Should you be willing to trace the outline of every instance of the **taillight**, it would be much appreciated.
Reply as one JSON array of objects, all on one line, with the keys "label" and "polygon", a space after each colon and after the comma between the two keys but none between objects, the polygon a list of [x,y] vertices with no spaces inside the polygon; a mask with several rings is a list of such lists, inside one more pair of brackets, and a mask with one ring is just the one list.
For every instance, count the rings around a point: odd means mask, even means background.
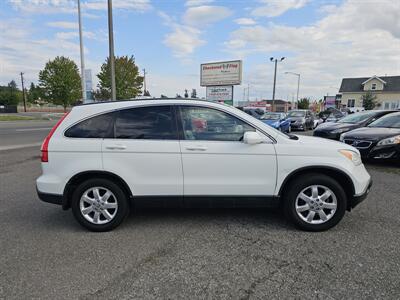
[{"label": "taillight", "polygon": [[69,112],[68,112],[63,115],[63,116],[56,124],[51,130],[44,140],[41,147],[41,162],[48,162],[48,148],[49,142],[51,138],[55,131],[63,121],[65,119]]}]

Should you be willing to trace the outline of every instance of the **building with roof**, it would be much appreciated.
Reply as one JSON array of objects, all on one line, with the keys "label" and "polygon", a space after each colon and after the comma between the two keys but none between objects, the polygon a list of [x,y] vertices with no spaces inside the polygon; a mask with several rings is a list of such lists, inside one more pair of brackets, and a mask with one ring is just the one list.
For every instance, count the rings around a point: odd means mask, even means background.
[{"label": "building with roof", "polygon": [[342,94],[341,102],[342,107],[351,108],[363,108],[362,96],[369,92],[376,96],[377,109],[393,109],[400,108],[400,76],[374,76],[370,77],[354,78],[343,78],[339,92]]}]

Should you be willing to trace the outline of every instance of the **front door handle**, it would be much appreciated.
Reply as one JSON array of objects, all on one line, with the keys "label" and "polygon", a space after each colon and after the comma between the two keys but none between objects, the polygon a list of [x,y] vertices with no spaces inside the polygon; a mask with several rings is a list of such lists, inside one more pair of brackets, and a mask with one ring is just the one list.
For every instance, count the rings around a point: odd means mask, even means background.
[{"label": "front door handle", "polygon": [[127,147],[124,145],[117,144],[115,145],[110,145],[105,147],[106,149],[113,150],[125,150]]},{"label": "front door handle", "polygon": [[207,149],[207,147],[203,146],[189,146],[185,148],[186,150],[191,151],[206,151]]}]

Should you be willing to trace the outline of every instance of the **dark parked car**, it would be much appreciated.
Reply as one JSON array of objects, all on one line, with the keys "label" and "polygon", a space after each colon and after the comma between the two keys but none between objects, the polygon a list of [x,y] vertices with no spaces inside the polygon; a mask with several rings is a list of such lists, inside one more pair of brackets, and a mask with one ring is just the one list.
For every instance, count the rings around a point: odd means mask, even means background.
[{"label": "dark parked car", "polygon": [[340,140],[357,148],[363,158],[372,159],[396,159],[400,162],[400,112],[388,114],[377,120],[366,127],[356,129],[342,135]]},{"label": "dark parked car", "polygon": [[372,111],[367,111],[351,114],[333,123],[324,123],[319,126],[314,131],[313,135],[315,136],[337,140],[339,140],[341,134],[357,128],[364,127],[370,124],[381,117],[389,113],[394,112],[393,110],[374,110]]},{"label": "dark parked car", "polygon": [[287,117],[290,118],[291,122],[291,129],[305,130],[312,129],[314,128],[314,118],[312,112],[309,110],[292,110],[288,112]]}]

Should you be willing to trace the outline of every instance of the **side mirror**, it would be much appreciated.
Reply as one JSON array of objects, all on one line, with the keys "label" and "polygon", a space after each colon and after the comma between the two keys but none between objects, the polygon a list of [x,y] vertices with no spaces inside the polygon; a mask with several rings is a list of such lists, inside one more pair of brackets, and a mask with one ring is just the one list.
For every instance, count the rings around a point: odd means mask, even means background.
[{"label": "side mirror", "polygon": [[263,143],[264,140],[262,136],[257,132],[251,131],[247,131],[246,133],[245,131],[243,138],[243,142],[246,144],[253,145]]}]

